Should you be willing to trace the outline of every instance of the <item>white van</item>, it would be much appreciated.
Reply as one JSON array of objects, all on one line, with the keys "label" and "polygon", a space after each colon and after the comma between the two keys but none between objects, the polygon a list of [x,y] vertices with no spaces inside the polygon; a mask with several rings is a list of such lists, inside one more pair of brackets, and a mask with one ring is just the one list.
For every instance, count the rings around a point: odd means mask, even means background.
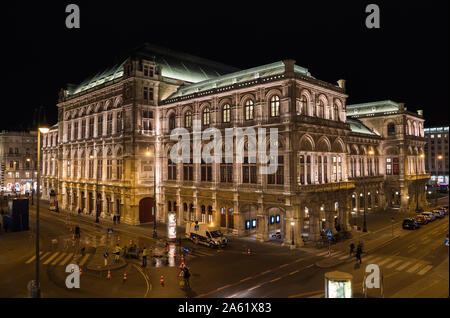
[{"label": "white van", "polygon": [[186,237],[192,241],[197,244],[202,244],[211,247],[219,247],[227,245],[227,238],[223,236],[219,229],[206,223],[200,222],[187,222],[186,225]]}]

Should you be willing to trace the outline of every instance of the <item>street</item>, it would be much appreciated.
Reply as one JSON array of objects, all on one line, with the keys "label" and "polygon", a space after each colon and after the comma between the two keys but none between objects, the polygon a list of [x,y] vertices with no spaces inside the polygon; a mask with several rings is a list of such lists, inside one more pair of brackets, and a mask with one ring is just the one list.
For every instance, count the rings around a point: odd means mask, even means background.
[{"label": "street", "polygon": [[[366,264],[378,264],[384,279],[383,294],[378,290],[368,290],[366,297],[448,297],[448,248],[444,246],[445,235],[449,230],[448,215],[414,231],[402,230],[401,225],[402,216],[397,218],[395,224],[391,225],[389,215],[383,215],[384,222],[376,219],[381,215],[368,215],[369,233],[355,234],[353,239],[332,246],[330,257],[327,248],[320,249],[314,246],[292,249],[277,242],[260,243],[251,238],[229,237],[229,245],[221,250],[194,244],[187,240],[169,242],[170,253],[166,252],[166,225],[158,225],[159,239],[152,238],[153,224],[148,224],[134,227],[122,224],[116,225],[102,219],[98,225],[92,217],[48,211],[48,205],[42,201],[40,210],[41,222],[40,250],[41,254],[41,288],[43,297],[148,297],[275,298],[324,297],[324,273],[336,270],[353,274],[353,297],[364,297],[362,286]],[[0,246],[3,252],[0,256],[0,297],[27,297],[27,284],[35,275],[34,237],[35,225],[35,206],[30,206],[30,231],[11,233],[1,233]],[[141,259],[121,259],[116,265],[113,261],[113,248],[117,243],[122,247],[132,243],[140,247],[146,246],[150,251],[148,266],[143,269]],[[78,263],[83,270],[80,289],[69,289],[65,287],[66,265]],[[178,276],[181,253],[186,246],[191,251],[183,257],[191,272],[191,290],[180,289]],[[348,255],[348,244],[360,241],[364,243],[361,267],[355,267],[356,259]],[[73,240],[73,229],[77,224],[81,229],[81,240]],[[108,265],[104,265],[104,252],[109,252]],[[113,228],[113,233],[107,234],[107,228]],[[177,236],[184,236],[181,227]],[[447,197],[439,203],[449,202]],[[165,282],[161,286],[161,275]],[[109,269],[111,278],[107,278]]]}]

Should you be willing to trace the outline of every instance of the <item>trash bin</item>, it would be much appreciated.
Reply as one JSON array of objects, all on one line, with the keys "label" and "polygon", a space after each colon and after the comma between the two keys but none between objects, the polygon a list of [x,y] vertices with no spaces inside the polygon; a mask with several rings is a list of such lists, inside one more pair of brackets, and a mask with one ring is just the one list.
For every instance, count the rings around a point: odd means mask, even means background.
[{"label": "trash bin", "polygon": [[344,272],[335,271],[329,272],[324,274],[325,280],[325,298],[352,298],[352,285],[353,275]]}]

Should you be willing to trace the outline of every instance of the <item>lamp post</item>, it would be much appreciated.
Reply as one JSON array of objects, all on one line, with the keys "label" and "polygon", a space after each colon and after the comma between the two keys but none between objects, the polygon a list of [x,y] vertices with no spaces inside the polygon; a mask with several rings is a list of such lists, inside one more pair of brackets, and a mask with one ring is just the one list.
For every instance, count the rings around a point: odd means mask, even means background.
[{"label": "lamp post", "polygon": [[[31,205],[34,205],[33,198],[34,192],[33,181],[34,177],[33,179],[33,173],[32,171],[31,184]],[[30,158],[26,158],[26,160],[29,164],[31,161],[31,159]]]},{"label": "lamp post", "polygon": [[439,186],[438,181],[439,176],[439,172],[438,159],[439,161],[443,159],[442,155],[438,155],[435,160],[436,166],[436,177],[437,177],[436,181],[435,194],[435,206],[437,206],[437,190]]},{"label": "lamp post", "polygon": [[33,298],[40,298],[40,294],[39,273],[39,264],[40,260],[39,249],[39,208],[40,186],[40,133],[45,134],[50,130],[45,127],[40,127],[38,130],[38,134],[37,165],[37,191],[36,214],[36,258],[36,275],[35,284],[36,289],[34,294],[33,292]]},{"label": "lamp post", "polygon": [[[366,217],[367,203],[366,186],[366,178],[364,177],[363,187],[364,195],[364,206],[363,223],[363,232],[367,232],[367,224]],[[371,150],[370,149],[368,153],[370,157],[371,156],[375,153],[373,152],[375,151]],[[370,163],[372,162],[370,161],[369,161]],[[364,173],[364,170],[363,171]]]},{"label": "lamp post", "polygon": [[[156,219],[157,206],[156,201],[156,149],[154,144],[153,146],[153,152],[154,166],[153,170],[154,174],[154,203],[153,201],[154,207],[154,225],[153,238],[157,238]],[[148,148],[147,149],[145,154],[147,157],[151,157],[153,155],[152,154]]]},{"label": "lamp post", "polygon": [[293,247],[295,243],[294,240],[294,228],[295,222],[293,221],[289,224],[291,224],[291,233],[292,241],[292,245]]},{"label": "lamp post", "polygon": [[[418,164],[416,159],[416,212],[419,212],[419,198],[418,181]],[[420,158],[424,158],[425,156],[424,154],[420,154],[419,156]]]}]

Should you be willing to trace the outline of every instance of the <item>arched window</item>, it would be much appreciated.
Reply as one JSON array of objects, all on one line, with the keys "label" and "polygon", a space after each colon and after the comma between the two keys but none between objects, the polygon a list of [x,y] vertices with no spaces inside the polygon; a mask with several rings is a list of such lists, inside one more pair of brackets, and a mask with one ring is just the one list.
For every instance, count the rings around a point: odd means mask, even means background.
[{"label": "arched window", "polygon": [[225,123],[229,123],[231,120],[231,106],[229,104],[225,104],[223,107],[223,122]]},{"label": "arched window", "polygon": [[324,118],[324,104],[322,100],[320,99],[318,103],[317,113],[317,117],[322,118]]},{"label": "arched window", "polygon": [[279,96],[275,95],[273,96],[272,97],[270,103],[270,116],[273,117],[279,117],[280,104],[280,100]]},{"label": "arched window", "polygon": [[172,113],[169,118],[169,129],[171,130],[175,129],[175,115],[176,114]]},{"label": "arched window", "polygon": [[307,98],[304,94],[303,96],[302,94],[299,107],[298,112],[298,114],[304,114],[309,115],[308,112],[307,102]]},{"label": "arched window", "polygon": [[187,111],[185,114],[185,128],[191,128],[192,126],[192,113],[191,111]]},{"label": "arched window", "polygon": [[253,101],[249,99],[249,100],[246,101],[245,108],[245,120],[253,120],[254,118],[254,105]]},{"label": "arched window", "polygon": [[337,121],[340,121],[339,114],[339,108],[337,104],[335,103],[333,107],[333,119]]},{"label": "arched window", "polygon": [[395,134],[395,124],[393,123],[389,123],[391,124],[388,124],[387,128],[388,132],[388,136],[394,136]]},{"label": "arched window", "polygon": [[201,222],[206,222],[206,209],[204,205],[202,205],[201,208]]},{"label": "arched window", "polygon": [[210,111],[209,107],[206,107],[203,111],[202,115],[203,119],[203,125],[205,126],[209,126],[210,124]]},{"label": "arched window", "polygon": [[172,210],[172,206],[171,201],[168,201],[168,211],[170,212]]}]

